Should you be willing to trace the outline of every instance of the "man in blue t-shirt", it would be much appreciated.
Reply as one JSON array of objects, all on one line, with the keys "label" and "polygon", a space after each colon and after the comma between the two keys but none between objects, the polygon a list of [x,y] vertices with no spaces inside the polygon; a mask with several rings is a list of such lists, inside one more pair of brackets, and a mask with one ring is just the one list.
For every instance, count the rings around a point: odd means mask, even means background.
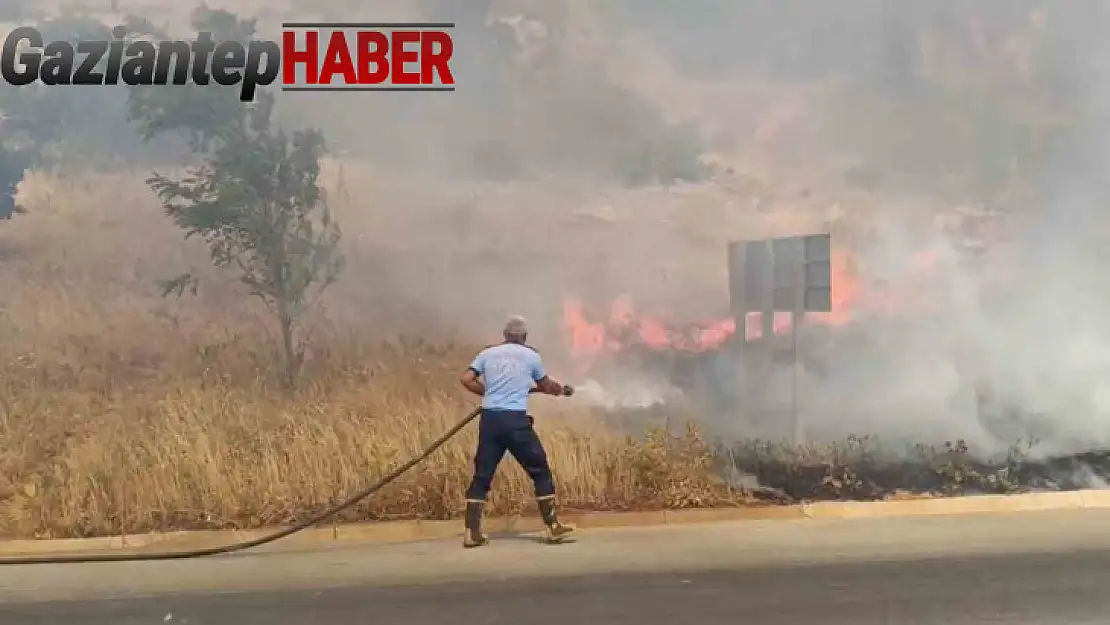
[{"label": "man in blue t-shirt", "polygon": [[535,391],[554,396],[570,397],[574,388],[556,382],[547,376],[538,352],[527,344],[527,323],[522,317],[514,316],[507,322],[503,332],[504,342],[486,348],[479,353],[460,379],[464,387],[483,398],[473,479],[466,493],[465,547],[476,547],[488,544],[488,538],[480,531],[483,508],[497,468],[507,450],[532,479],[548,542],[560,542],[574,532],[574,526],[559,522],[556,512],[554,483],[545,450],[534,428],[533,419],[527,412],[529,394]]}]

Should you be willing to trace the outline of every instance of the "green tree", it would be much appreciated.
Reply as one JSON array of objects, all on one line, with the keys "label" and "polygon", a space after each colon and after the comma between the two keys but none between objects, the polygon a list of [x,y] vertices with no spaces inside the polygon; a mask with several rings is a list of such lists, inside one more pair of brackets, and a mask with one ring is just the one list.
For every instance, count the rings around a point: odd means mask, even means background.
[{"label": "green tree", "polygon": [[[293,390],[303,366],[305,341],[301,326],[302,318],[343,270],[343,258],[338,248],[342,231],[332,217],[319,177],[326,146],[322,133],[314,129],[287,131],[274,121],[274,95],[263,91],[251,106],[238,101],[231,88],[185,85],[168,98],[154,90],[141,92],[132,100],[131,115],[147,140],[171,131],[187,135],[200,162],[183,176],[173,177],[155,173],[147,181],[162,202],[166,214],[185,232],[186,239],[199,237],[206,243],[213,266],[235,272],[252,296],[258,298],[275,317],[282,360],[282,386]],[[193,18],[198,29],[243,39],[253,34],[253,23],[237,21],[233,14],[202,8]],[[197,277],[187,273],[164,283],[165,295],[197,291]],[[234,98],[235,107],[227,106],[228,98]]]},{"label": "green tree", "polygon": [[15,199],[17,188],[24,177],[26,171],[30,168],[32,161],[28,153],[6,145],[0,136],[0,219],[6,220],[11,219],[14,214],[24,213],[23,208],[16,204]]},{"label": "green tree", "polygon": [[[321,132],[305,129],[288,134],[272,122],[273,97],[263,93],[258,104],[245,112],[242,125],[231,131],[230,139],[212,150],[201,164],[179,179],[156,174],[147,181],[162,201],[166,214],[185,232],[186,238],[202,237],[215,267],[237,271],[240,280],[274,315],[279,329],[283,386],[293,389],[304,361],[304,343],[298,321],[342,271],[343,260],[338,248],[341,232],[326,203],[325,192],[319,183],[320,161],[327,149]],[[196,276],[184,275],[166,283],[166,294],[196,287]]]},{"label": "green tree", "polygon": [[[19,124],[21,134],[34,138],[27,151],[34,157],[34,168],[63,174],[88,170],[105,171],[142,164],[148,165],[179,161],[188,152],[184,140],[168,135],[155,141],[143,141],[129,117],[130,90],[122,88],[87,89],[65,89],[36,83],[18,88],[0,88],[0,115],[9,123]],[[96,18],[65,11],[57,17],[26,20],[41,32],[45,41],[105,40],[112,38],[112,27]],[[167,38],[147,20],[138,16],[125,16],[122,24],[130,35],[153,35],[159,38]],[[102,71],[109,61],[106,56],[99,61],[98,69]]]},{"label": "green tree", "polygon": [[[36,83],[18,88],[0,88],[0,110],[4,116],[16,120],[29,132],[33,131],[36,166],[61,170],[79,170],[89,168],[107,168],[127,159],[141,145],[127,123],[124,106],[125,96],[119,89],[86,89],[77,94],[71,89],[51,87]],[[110,28],[93,17],[63,17],[41,20],[35,24],[47,41],[101,40],[110,37]]]},{"label": "green tree", "polygon": [[[218,144],[229,140],[241,118],[244,108],[236,87],[225,87],[212,84],[200,88],[191,82],[184,85],[130,87],[128,93],[127,104],[128,118],[135,126],[140,136],[147,141],[167,133],[177,133],[188,139],[196,152],[206,151]],[[203,4],[191,13],[191,26],[196,32],[211,32],[215,41],[238,41],[245,44],[256,36],[256,20],[244,20],[227,11],[210,8]],[[138,35],[153,35],[162,39],[166,36],[148,22],[135,19],[127,24],[129,32]]]}]

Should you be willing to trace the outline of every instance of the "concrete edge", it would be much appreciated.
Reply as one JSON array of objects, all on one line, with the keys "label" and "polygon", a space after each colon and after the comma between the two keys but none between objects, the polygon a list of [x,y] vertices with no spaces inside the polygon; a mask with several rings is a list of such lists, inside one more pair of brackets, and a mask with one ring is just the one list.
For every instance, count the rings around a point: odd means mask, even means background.
[{"label": "concrete edge", "polygon": [[[1081,491],[914,499],[871,502],[820,502],[786,506],[751,506],[728,508],[634,512],[566,513],[564,518],[582,528],[642,527],[735,521],[868,518],[981,514],[1078,509],[1110,509],[1110,490],[1085,490]],[[229,544],[266,536],[280,527],[245,531],[186,531],[81,539],[38,540],[34,539],[0,540],[0,556],[56,555],[128,550],[132,552],[175,551]],[[461,536],[460,521],[382,521],[328,526],[308,529],[281,540],[278,544],[287,548],[309,548],[347,542],[380,543],[417,541]],[[541,530],[538,518],[514,516],[486,520],[487,531],[493,533],[526,533]]]}]

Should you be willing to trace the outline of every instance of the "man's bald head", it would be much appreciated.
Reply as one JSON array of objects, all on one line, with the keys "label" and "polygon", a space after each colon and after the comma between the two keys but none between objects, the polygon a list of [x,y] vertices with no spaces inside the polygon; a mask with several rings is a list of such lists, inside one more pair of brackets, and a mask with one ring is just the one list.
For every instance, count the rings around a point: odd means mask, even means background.
[{"label": "man's bald head", "polygon": [[527,326],[527,322],[524,317],[517,315],[513,315],[506,321],[503,332],[503,336],[506,341],[524,343],[526,342],[528,330]]}]

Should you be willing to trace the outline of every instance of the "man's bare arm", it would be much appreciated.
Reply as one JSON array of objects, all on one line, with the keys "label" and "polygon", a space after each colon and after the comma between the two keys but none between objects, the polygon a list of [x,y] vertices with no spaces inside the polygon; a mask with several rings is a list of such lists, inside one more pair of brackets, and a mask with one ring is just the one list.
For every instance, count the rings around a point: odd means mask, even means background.
[{"label": "man's bare arm", "polygon": [[545,376],[537,382],[534,391],[553,396],[569,396],[574,393],[572,388],[555,381],[549,377]]},{"label": "man's bare arm", "polygon": [[472,369],[467,369],[461,377],[460,380],[463,386],[472,393],[479,396],[484,396],[485,390],[485,386],[479,378],[478,373]]}]

